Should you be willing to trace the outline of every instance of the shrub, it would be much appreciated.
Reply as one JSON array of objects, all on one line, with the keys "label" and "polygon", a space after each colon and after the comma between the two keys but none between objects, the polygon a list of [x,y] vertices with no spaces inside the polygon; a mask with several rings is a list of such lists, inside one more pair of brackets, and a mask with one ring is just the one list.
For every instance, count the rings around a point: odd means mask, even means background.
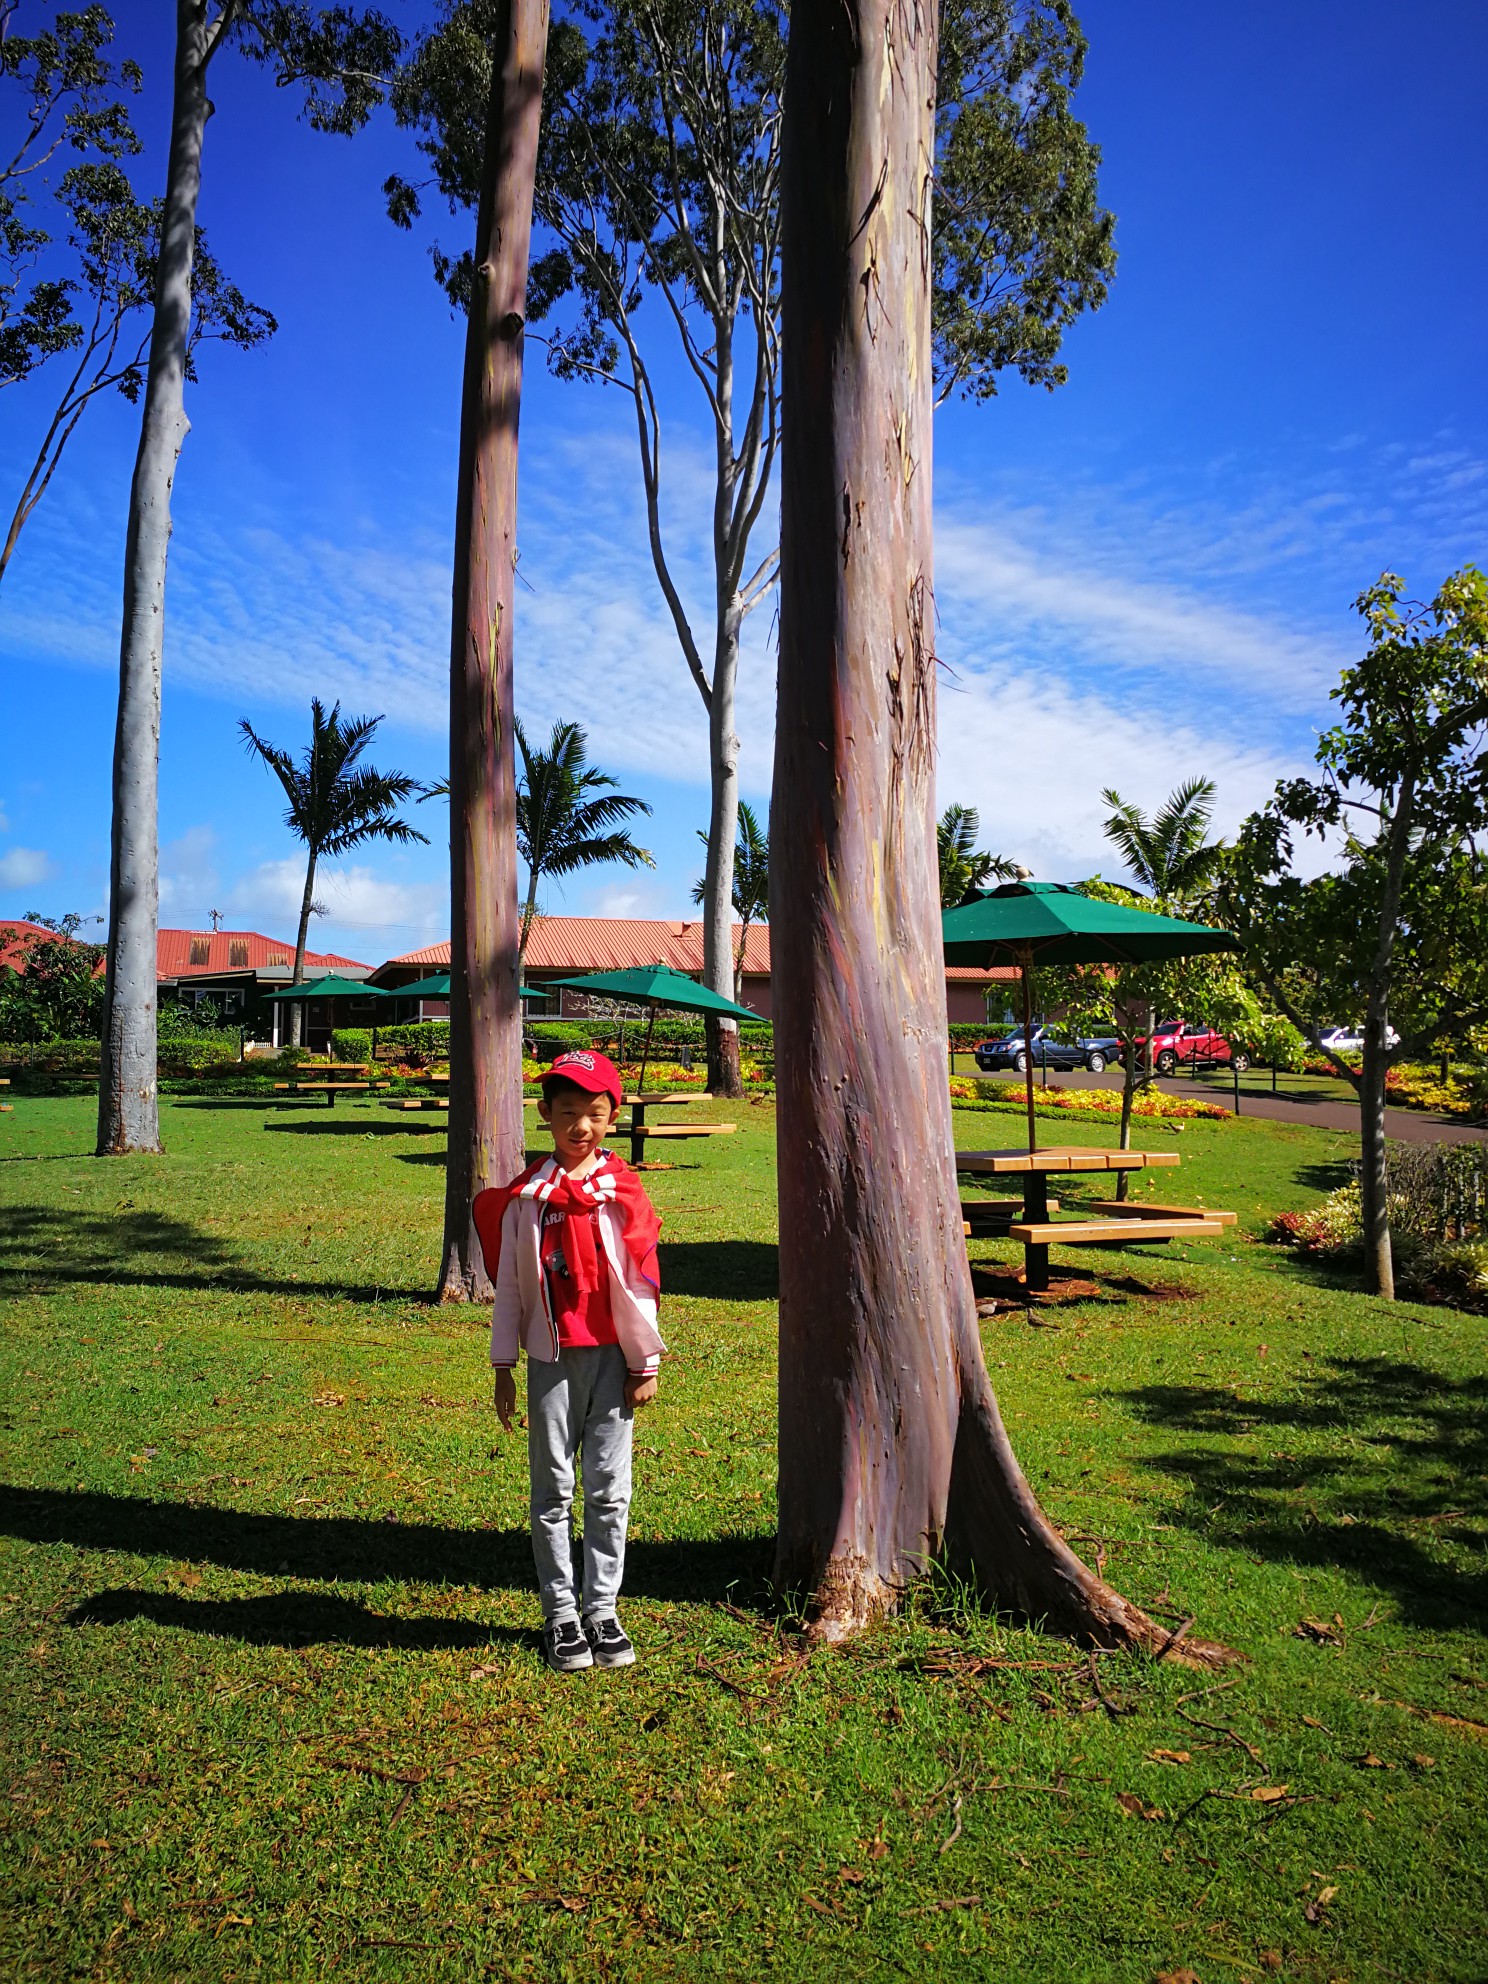
[{"label": "shrub", "polygon": [[450,1024],[448,1020],[435,1020],[378,1028],[379,1052],[386,1048],[399,1051],[406,1060],[415,1065],[449,1058]]},{"label": "shrub", "polygon": [[332,1058],[346,1062],[365,1063],[370,1061],[372,1053],[372,1033],[369,1029],[354,1028],[333,1030],[331,1037]]},{"label": "shrub", "polygon": [[563,1052],[595,1046],[595,1034],[603,1034],[604,1030],[581,1024],[564,1022],[534,1022],[529,1029],[538,1060],[550,1062]]}]

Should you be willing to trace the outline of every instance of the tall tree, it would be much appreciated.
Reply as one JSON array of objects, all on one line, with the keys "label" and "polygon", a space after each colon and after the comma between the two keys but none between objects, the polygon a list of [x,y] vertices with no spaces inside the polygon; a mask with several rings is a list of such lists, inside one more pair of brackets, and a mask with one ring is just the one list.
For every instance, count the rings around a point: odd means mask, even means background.
[{"label": "tall tree", "polygon": [[972,892],[984,889],[992,882],[1012,879],[1016,871],[1015,864],[977,848],[980,826],[978,809],[952,802],[942,813],[936,827],[939,883],[941,907],[947,909],[959,906]]},{"label": "tall tree", "polygon": [[303,83],[309,121],[319,129],[349,131],[363,121],[382,91],[378,77],[395,58],[401,39],[375,12],[360,17],[341,5],[319,14],[300,0],[217,0],[177,0],[171,128],[152,292],[153,309],[140,438],[131,488],[125,555],[119,691],[113,764],[109,923],[97,1141],[98,1155],[160,1150],[156,1058],[159,732],[166,570],[175,469],[189,424],[185,409],[202,150],[210,104],[207,93],[208,66],[229,37],[252,59],[272,66],[280,83]]},{"label": "tall tree", "polygon": [[438,1295],[442,1301],[487,1300],[492,1294],[471,1212],[476,1193],[517,1173],[524,1157],[521,1093],[520,934],[518,917],[513,624],[519,425],[531,224],[548,30],[548,0],[495,0],[485,58],[487,80],[474,251],[470,273],[459,453],[451,641],[450,744],[452,941],[451,1085],[444,1238]]},{"label": "tall tree", "polygon": [[621,822],[652,810],[645,801],[615,792],[616,781],[587,761],[587,732],[574,722],[555,722],[546,748],[531,749],[519,719],[514,730],[522,761],[516,805],[518,851],[527,868],[528,884],[521,915],[519,958],[524,959],[537,907],[538,886],[545,876],[557,878],[590,866],[617,863],[631,868],[655,866],[651,852],[637,845]]},{"label": "tall tree", "polygon": [[[533,268],[533,320],[574,311],[545,341],[558,376],[611,382],[633,398],[650,553],[687,668],[708,715],[711,800],[704,901],[705,983],[724,996],[731,991],[730,925],[738,791],[737,684],[743,623],[772,587],[778,554],[750,548],[764,509],[779,439],[779,143],[786,9],[775,0],[584,0],[555,27],[537,189],[537,214],[552,244]],[[1069,109],[1086,48],[1066,0],[946,0],[935,198],[945,217],[934,243],[935,362],[942,391],[989,397],[1005,368],[1051,388],[1065,378],[1056,356],[1066,323],[1102,300],[1113,264],[1111,220],[1096,201],[1097,150]],[[473,201],[484,21],[493,0],[446,0],[444,18],[422,44],[399,89],[399,115],[418,130],[439,191],[454,205]],[[677,344],[700,395],[714,454],[710,596],[703,613],[686,605],[676,549],[663,525],[663,427],[655,379],[674,363]],[[717,1092],[740,1093],[737,1033],[728,1021],[709,1024],[709,1083]],[[420,189],[397,177],[386,184],[392,217],[408,226],[419,211]],[[458,300],[466,293],[462,260],[435,252],[436,270]]]},{"label": "tall tree", "polygon": [[771,882],[780,1194],[779,1583],[806,1593],[815,1631],[840,1638],[895,1605],[906,1582],[940,1551],[1004,1605],[1105,1644],[1162,1648],[1173,1639],[1088,1571],[1051,1528],[1017,1466],[983,1365],[953,1168],[933,795],[936,669],[931,571],[931,366],[929,226],[935,82],[935,12],[896,0],[794,0],[783,150],[783,391],[791,416],[782,459],[782,588]]},{"label": "tall tree", "polygon": [[[318,866],[377,839],[397,843],[426,842],[426,837],[398,816],[396,808],[420,791],[419,782],[404,773],[379,771],[360,762],[383,717],[341,718],[339,701],[328,713],[318,697],[311,700],[312,738],[298,762],[288,750],[263,740],[246,720],[239,721],[249,749],[278,779],[288,800],[285,823],[308,851],[291,984],[303,983],[309,920],[316,911],[314,892]],[[301,1005],[291,1003],[291,1041],[299,1044]]]},{"label": "tall tree", "polygon": [[[1283,1012],[1354,1086],[1360,1098],[1362,1210],[1369,1286],[1388,1300],[1394,1293],[1384,1109],[1386,1070],[1394,1056],[1423,1052],[1488,1022],[1488,893],[1481,854],[1488,834],[1488,577],[1471,566],[1447,578],[1430,603],[1407,601],[1400,578],[1387,572],[1354,603],[1369,629],[1368,651],[1331,692],[1342,719],[1318,739],[1320,778],[1282,781],[1267,806],[1244,822],[1223,879],[1221,900],[1246,944],[1249,966]],[[1321,1029],[1363,1011],[1362,1065],[1357,1068],[1325,1044]],[[1294,842],[1299,831],[1331,843],[1336,862],[1312,880],[1297,875]]]},{"label": "tall tree", "polygon": [[[48,384],[50,409],[0,544],[0,580],[5,575],[24,527],[41,502],[78,425],[97,397],[113,389],[135,404],[143,387],[148,328],[141,329],[152,301],[160,206],[138,200],[121,160],[141,151],[124,102],[112,92],[137,93],[142,80],[136,63],[111,64],[105,54],[114,24],[100,6],[79,13],[60,13],[54,27],[27,38],[0,36],[0,83],[24,101],[24,129],[9,162],[0,162],[0,388]],[[277,328],[271,313],[249,302],[219,269],[198,229],[185,376],[194,379],[193,354],[203,340],[216,338],[247,350],[265,340]],[[59,151],[76,157],[52,187],[38,176]]]},{"label": "tall tree", "polygon": [[[738,920],[738,933],[734,945],[732,997],[741,1003],[749,930],[768,919],[769,838],[750,803],[741,799],[738,808],[738,829],[733,868],[732,909]],[[707,898],[707,875],[695,883],[691,899],[700,904]],[[707,847],[710,836],[701,829],[697,836]]]}]

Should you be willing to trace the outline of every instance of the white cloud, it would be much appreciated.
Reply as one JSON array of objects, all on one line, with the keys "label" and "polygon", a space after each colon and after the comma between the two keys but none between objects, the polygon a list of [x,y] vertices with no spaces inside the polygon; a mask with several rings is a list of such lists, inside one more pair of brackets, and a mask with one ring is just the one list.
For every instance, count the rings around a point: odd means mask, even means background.
[{"label": "white cloud", "polygon": [[[332,951],[370,964],[449,934],[448,883],[393,881],[360,863],[323,870],[317,877],[315,895],[326,914],[312,917],[307,943],[312,951]],[[305,877],[303,858],[292,856],[263,863],[237,880],[228,891],[224,907],[233,926],[256,928],[292,943],[297,930]]]},{"label": "white cloud", "polygon": [[58,870],[51,856],[44,851],[15,846],[0,856],[0,888],[19,890],[41,884],[53,878]]},{"label": "white cloud", "polygon": [[215,860],[218,835],[210,825],[200,823],[161,847],[159,893],[161,924],[205,929],[212,908],[216,908],[219,883]]}]

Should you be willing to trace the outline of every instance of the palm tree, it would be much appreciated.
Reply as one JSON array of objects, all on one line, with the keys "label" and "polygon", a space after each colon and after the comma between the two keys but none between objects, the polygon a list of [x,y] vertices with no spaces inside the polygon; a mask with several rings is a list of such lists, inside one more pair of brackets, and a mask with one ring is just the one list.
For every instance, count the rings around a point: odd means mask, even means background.
[{"label": "palm tree", "polygon": [[976,843],[980,830],[978,809],[954,803],[947,807],[937,824],[941,908],[956,908],[973,891],[983,889],[993,880],[1011,880],[1017,872],[1015,865],[1000,857],[976,850]]},{"label": "palm tree", "polygon": [[[278,778],[289,801],[284,822],[309,851],[291,983],[302,983],[308,924],[315,907],[314,886],[318,861],[335,858],[371,840],[426,843],[427,838],[396,815],[395,807],[421,789],[417,780],[398,772],[384,773],[358,763],[383,717],[341,718],[339,702],[327,713],[319,698],[311,699],[312,739],[298,764],[287,750],[261,739],[246,719],[239,722],[251,756],[258,756]],[[291,1040],[299,1045],[301,1003],[291,1001]]]},{"label": "palm tree", "polygon": [[519,720],[513,725],[522,763],[516,800],[518,852],[528,868],[528,887],[520,926],[519,961],[524,958],[536,910],[539,881],[545,876],[559,877],[589,866],[616,862],[631,868],[656,866],[651,852],[638,846],[619,822],[653,809],[643,800],[613,792],[616,781],[587,762],[587,732],[575,722],[555,722],[546,749],[532,750]]},{"label": "palm tree", "polygon": [[1103,789],[1103,801],[1113,809],[1103,829],[1142,888],[1157,900],[1181,906],[1200,896],[1213,874],[1222,848],[1205,840],[1211,823],[1216,788],[1212,780],[1196,776],[1178,787],[1151,821],[1137,806],[1123,800],[1114,789]]},{"label": "palm tree", "polygon": [[[764,923],[768,916],[768,838],[751,806],[741,800],[739,805],[731,900],[733,909],[741,924],[734,966],[734,995],[736,1002],[741,1002],[744,964],[749,929],[756,923]],[[691,893],[694,903],[701,904],[706,898],[706,881],[699,880]],[[698,830],[697,836],[707,848],[709,837],[706,831]]]}]

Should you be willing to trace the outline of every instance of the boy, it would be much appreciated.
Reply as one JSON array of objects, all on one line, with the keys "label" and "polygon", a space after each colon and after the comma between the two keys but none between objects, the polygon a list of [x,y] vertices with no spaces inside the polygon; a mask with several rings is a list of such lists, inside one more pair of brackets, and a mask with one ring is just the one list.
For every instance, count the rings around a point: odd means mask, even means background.
[{"label": "boy", "polygon": [[[559,1673],[632,1664],[635,1653],[616,1616],[630,1500],[633,1409],[654,1400],[663,1345],[657,1327],[659,1284],[656,1250],[660,1222],[634,1171],[603,1144],[621,1105],[621,1080],[611,1060],[595,1051],[571,1051],[556,1057],[543,1081],[539,1113],[553,1135],[554,1155],[529,1166],[509,1186],[478,1193],[472,1213],[495,1290],[491,1341],[495,1408],[504,1430],[511,1431],[516,1402],[514,1372],[520,1346],[528,1352],[528,1422],[532,1536],[544,1618],[543,1651],[549,1666]],[[570,1522],[577,1455],[583,1454],[583,1593],[574,1592]]]}]

